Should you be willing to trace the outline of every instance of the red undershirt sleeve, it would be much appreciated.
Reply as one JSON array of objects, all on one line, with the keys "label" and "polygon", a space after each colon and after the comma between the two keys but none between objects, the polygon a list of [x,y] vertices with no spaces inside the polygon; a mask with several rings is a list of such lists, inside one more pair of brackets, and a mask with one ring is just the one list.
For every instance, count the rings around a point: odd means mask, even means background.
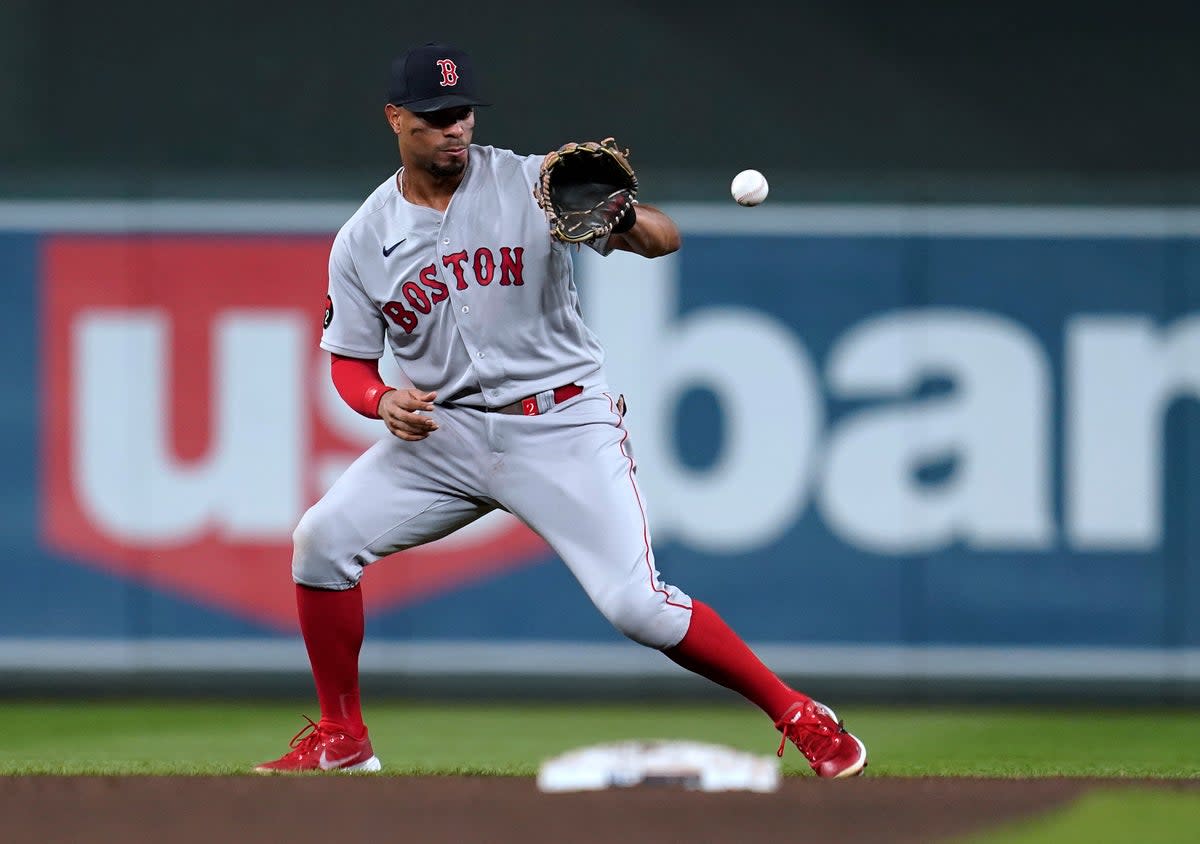
[{"label": "red undershirt sleeve", "polygon": [[369,418],[379,418],[378,409],[380,400],[387,391],[394,389],[383,382],[379,374],[377,360],[348,357],[336,354],[331,354],[331,377],[336,389],[347,405],[358,413]]}]

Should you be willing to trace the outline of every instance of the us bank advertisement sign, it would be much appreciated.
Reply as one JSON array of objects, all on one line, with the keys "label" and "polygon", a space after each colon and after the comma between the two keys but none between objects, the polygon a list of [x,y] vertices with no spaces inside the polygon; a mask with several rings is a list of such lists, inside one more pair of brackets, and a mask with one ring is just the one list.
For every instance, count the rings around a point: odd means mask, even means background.
[{"label": "us bank advertisement sign", "polygon": [[[609,384],[623,394],[660,569],[667,580],[716,607],[753,643],[1191,649],[1200,646],[1200,228],[1194,214],[1143,209],[720,208],[679,206],[684,248],[666,259],[578,253],[576,277],[586,318],[607,348]],[[318,349],[331,233],[354,208],[179,207],[130,213],[117,225],[75,211],[45,212],[23,231],[8,208],[0,258],[9,305],[8,362],[16,373],[0,416],[12,474],[1,524],[8,542],[0,637],[273,637],[295,633],[289,568],[291,532],[303,512],[383,429],[344,407],[329,382],[327,354]],[[364,578],[370,637],[403,641],[473,640],[610,643],[618,640],[551,552],[523,524],[500,512],[442,541],[380,562]],[[385,359],[384,378],[401,377]]]}]

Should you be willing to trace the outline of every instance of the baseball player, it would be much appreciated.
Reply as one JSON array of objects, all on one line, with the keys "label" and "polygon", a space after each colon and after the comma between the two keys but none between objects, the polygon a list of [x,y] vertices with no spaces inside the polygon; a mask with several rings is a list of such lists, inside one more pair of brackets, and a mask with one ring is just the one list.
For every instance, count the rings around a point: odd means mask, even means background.
[{"label": "baseball player", "polygon": [[[347,404],[363,416],[381,419],[388,432],[356,461],[302,518],[294,533],[293,573],[300,623],[318,694],[321,719],[304,727],[281,758],[257,766],[259,772],[380,770],[360,709],[358,658],[365,630],[360,578],[365,567],[393,553],[441,538],[498,507],[512,513],[542,537],[563,560],[601,613],[628,638],[661,651],[678,664],[739,693],[764,710],[781,733],[779,755],[790,738],[820,777],[854,777],[866,766],[866,748],[827,708],[781,682],[708,605],[661,581],[620,401],[605,380],[602,347],[582,319],[567,242],[551,234],[534,190],[548,156],[527,156],[471,142],[479,99],[476,73],[466,52],[443,44],[425,44],[394,61],[385,117],[398,142],[401,167],[377,188],[339,231],[331,250],[322,348],[332,354],[332,381]],[[674,222],[658,208],[617,199],[611,226],[586,244],[604,256],[616,248],[652,258],[678,250],[681,238]],[[411,384],[394,387],[381,382],[376,363],[385,351],[385,340]]]}]

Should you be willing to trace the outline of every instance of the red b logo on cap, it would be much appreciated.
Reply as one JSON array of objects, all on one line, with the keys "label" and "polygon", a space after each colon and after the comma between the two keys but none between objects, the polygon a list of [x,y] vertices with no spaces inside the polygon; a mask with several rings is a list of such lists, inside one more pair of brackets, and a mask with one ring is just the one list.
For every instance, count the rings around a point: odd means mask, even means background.
[{"label": "red b logo on cap", "polygon": [[456,65],[454,61],[450,59],[440,59],[435,62],[440,68],[442,75],[440,86],[447,87],[456,85],[458,81],[458,73]]}]

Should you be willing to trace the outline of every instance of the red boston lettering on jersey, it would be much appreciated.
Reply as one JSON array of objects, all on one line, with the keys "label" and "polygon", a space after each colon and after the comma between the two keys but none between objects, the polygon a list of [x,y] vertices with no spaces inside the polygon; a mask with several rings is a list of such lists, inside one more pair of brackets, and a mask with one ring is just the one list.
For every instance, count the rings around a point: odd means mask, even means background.
[{"label": "red boston lettering on jersey", "polygon": [[445,300],[449,297],[449,290],[447,286],[438,279],[435,264],[430,264],[422,269],[419,274],[419,278],[422,284],[427,288],[432,291],[431,302],[435,305]]},{"label": "red boston lettering on jersey", "polygon": [[442,74],[440,86],[445,87],[451,87],[456,85],[458,81],[458,72],[455,62],[450,59],[440,59],[436,62],[440,69]]},{"label": "red boston lettering on jersey", "polygon": [[445,255],[441,259],[444,266],[452,269],[456,278],[456,289],[461,291],[467,289],[468,285],[465,276],[463,266],[468,259],[468,254],[465,250],[456,253]]},{"label": "red boston lettering on jersey", "polygon": [[402,292],[406,300],[414,309],[422,314],[429,314],[432,309],[432,304],[428,296],[424,290],[413,281],[407,281],[402,286]]},{"label": "red boston lettering on jersey", "polygon": [[523,247],[504,247],[500,248],[501,259],[500,264],[500,284],[506,286],[523,286]]},{"label": "red boston lettering on jersey", "polygon": [[[443,256],[440,261],[447,268],[451,269],[455,277],[457,290],[465,292],[469,287],[466,271],[468,265],[473,271],[473,276],[478,286],[487,287],[499,276],[499,284],[505,286],[523,286],[523,247],[506,247],[499,247],[499,262],[494,251],[487,247],[480,247],[472,254],[465,250]],[[417,281],[409,280],[401,283],[400,294],[404,301],[389,301],[381,307],[382,312],[395,324],[410,334],[417,328],[420,316],[432,313],[434,307],[450,297],[450,289],[439,277],[436,264],[430,264],[420,270]]]},{"label": "red boston lettering on jersey", "polygon": [[485,247],[477,249],[474,256],[473,267],[477,283],[482,286],[486,286],[491,283],[495,272],[495,259],[491,250]]},{"label": "red boston lettering on jersey", "polygon": [[387,316],[397,325],[404,329],[406,333],[411,333],[416,328],[418,321],[417,315],[406,308],[401,303],[394,301],[389,301],[382,308],[383,313]]}]

